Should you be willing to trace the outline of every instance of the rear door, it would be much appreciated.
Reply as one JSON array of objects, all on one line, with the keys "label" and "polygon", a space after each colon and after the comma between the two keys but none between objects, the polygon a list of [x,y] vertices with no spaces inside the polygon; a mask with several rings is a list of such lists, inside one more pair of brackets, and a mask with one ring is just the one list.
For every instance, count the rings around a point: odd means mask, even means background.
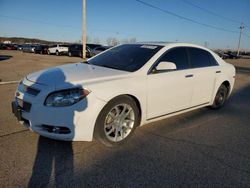
[{"label": "rear door", "polygon": [[[190,105],[193,85],[192,84],[193,79],[190,72],[189,67],[186,48],[182,47],[177,47],[167,51],[163,56],[159,58],[149,73],[147,77],[147,119],[152,119],[161,116],[169,114],[174,112],[188,108]],[[156,67],[161,61],[166,61],[175,63],[177,67],[177,70],[171,71],[162,72],[158,72]]]},{"label": "rear door", "polygon": [[193,74],[193,91],[191,105],[192,106],[203,105],[201,104],[209,103],[211,100],[212,95],[216,78],[216,73],[217,65],[215,62],[211,62],[209,54],[210,56],[211,54],[207,51],[202,49],[190,47],[187,48],[190,62],[191,69]]}]

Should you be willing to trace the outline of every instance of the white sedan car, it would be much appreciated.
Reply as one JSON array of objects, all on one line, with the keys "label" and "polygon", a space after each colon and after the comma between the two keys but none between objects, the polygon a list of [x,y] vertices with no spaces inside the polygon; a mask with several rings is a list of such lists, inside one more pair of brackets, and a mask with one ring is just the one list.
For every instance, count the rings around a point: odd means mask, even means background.
[{"label": "white sedan car", "polygon": [[235,68],[224,61],[212,51],[200,46],[183,43],[175,43],[159,44],[125,44],[110,49],[82,63],[70,64],[44,70],[27,75],[18,86],[12,106],[13,112],[20,122],[31,130],[43,136],[54,139],[65,140],[90,141],[95,138],[107,146],[115,146],[125,142],[132,134],[136,127],[171,116],[207,106],[217,109],[223,105],[233,89],[235,78]]}]

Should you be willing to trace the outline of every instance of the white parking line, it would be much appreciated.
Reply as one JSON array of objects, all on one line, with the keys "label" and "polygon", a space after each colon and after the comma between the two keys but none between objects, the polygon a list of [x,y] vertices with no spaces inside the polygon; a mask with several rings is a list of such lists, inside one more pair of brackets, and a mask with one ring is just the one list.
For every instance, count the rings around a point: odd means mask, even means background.
[{"label": "white parking line", "polygon": [[4,82],[0,82],[0,85],[15,84],[21,82],[19,81],[8,81]]}]

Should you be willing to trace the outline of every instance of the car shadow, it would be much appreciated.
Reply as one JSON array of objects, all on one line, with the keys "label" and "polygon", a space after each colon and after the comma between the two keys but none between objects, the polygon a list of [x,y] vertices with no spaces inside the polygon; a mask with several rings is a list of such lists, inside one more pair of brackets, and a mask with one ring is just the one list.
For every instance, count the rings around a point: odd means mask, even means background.
[{"label": "car shadow", "polygon": [[0,55],[0,61],[7,60],[13,57],[9,55]]},{"label": "car shadow", "polygon": [[[39,136],[37,147],[37,151],[31,177],[28,184],[28,187],[44,187],[51,186],[50,184],[51,180],[53,183],[52,187],[63,187],[65,181],[67,183],[67,177],[74,176],[74,162],[72,145],[72,141],[59,141]],[[52,133],[55,134],[63,134],[67,136],[67,139],[74,139],[75,135],[75,114],[83,111],[87,108],[88,104],[87,99],[83,99],[85,100],[74,105],[74,107],[67,108],[68,110],[64,112],[61,107],[47,107],[49,112],[50,108],[54,108],[53,114],[48,113],[44,118],[41,113],[39,116],[42,116],[39,121],[43,121],[51,126],[58,126],[62,127],[66,124],[71,126],[71,133]],[[52,68],[47,71],[43,73],[35,80],[35,84],[29,86],[32,88],[36,88],[38,83],[42,84],[49,80],[52,83],[60,83],[60,85],[63,85],[63,90],[71,88],[78,88],[82,89],[82,86],[72,84],[66,81],[66,77],[63,71],[59,68]],[[40,125],[31,125],[34,129],[34,131],[41,129],[51,133],[52,129],[47,129]],[[53,122],[60,122],[59,124],[53,124]],[[60,118],[58,119],[55,121],[55,118]],[[24,96],[24,101],[26,100]],[[56,110],[58,108],[58,113]]]}]

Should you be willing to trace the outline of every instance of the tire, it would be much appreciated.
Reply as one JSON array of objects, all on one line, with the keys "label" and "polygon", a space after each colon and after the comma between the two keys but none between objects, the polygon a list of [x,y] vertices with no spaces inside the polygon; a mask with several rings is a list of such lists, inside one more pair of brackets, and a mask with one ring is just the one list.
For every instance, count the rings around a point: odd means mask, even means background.
[{"label": "tire", "polygon": [[68,54],[69,57],[72,57],[72,55],[70,51]]},{"label": "tire", "polygon": [[60,56],[60,55],[59,51],[56,51],[56,55],[59,56]]},{"label": "tire", "polygon": [[113,99],[109,102],[106,105],[101,111],[96,121],[94,133],[94,137],[100,142],[108,147],[112,147],[121,145],[128,141],[128,140],[132,135],[136,128],[140,123],[140,115],[139,110],[134,100],[128,96],[120,96]]},{"label": "tire", "polygon": [[48,52],[48,55],[50,55],[50,51],[48,50],[47,54]]},{"label": "tire", "polygon": [[228,94],[229,90],[223,83],[219,88],[214,99],[213,103],[211,107],[213,109],[218,109],[222,107],[225,103],[225,102],[227,99]]},{"label": "tire", "polygon": [[43,53],[43,51],[40,51],[41,56]]}]

